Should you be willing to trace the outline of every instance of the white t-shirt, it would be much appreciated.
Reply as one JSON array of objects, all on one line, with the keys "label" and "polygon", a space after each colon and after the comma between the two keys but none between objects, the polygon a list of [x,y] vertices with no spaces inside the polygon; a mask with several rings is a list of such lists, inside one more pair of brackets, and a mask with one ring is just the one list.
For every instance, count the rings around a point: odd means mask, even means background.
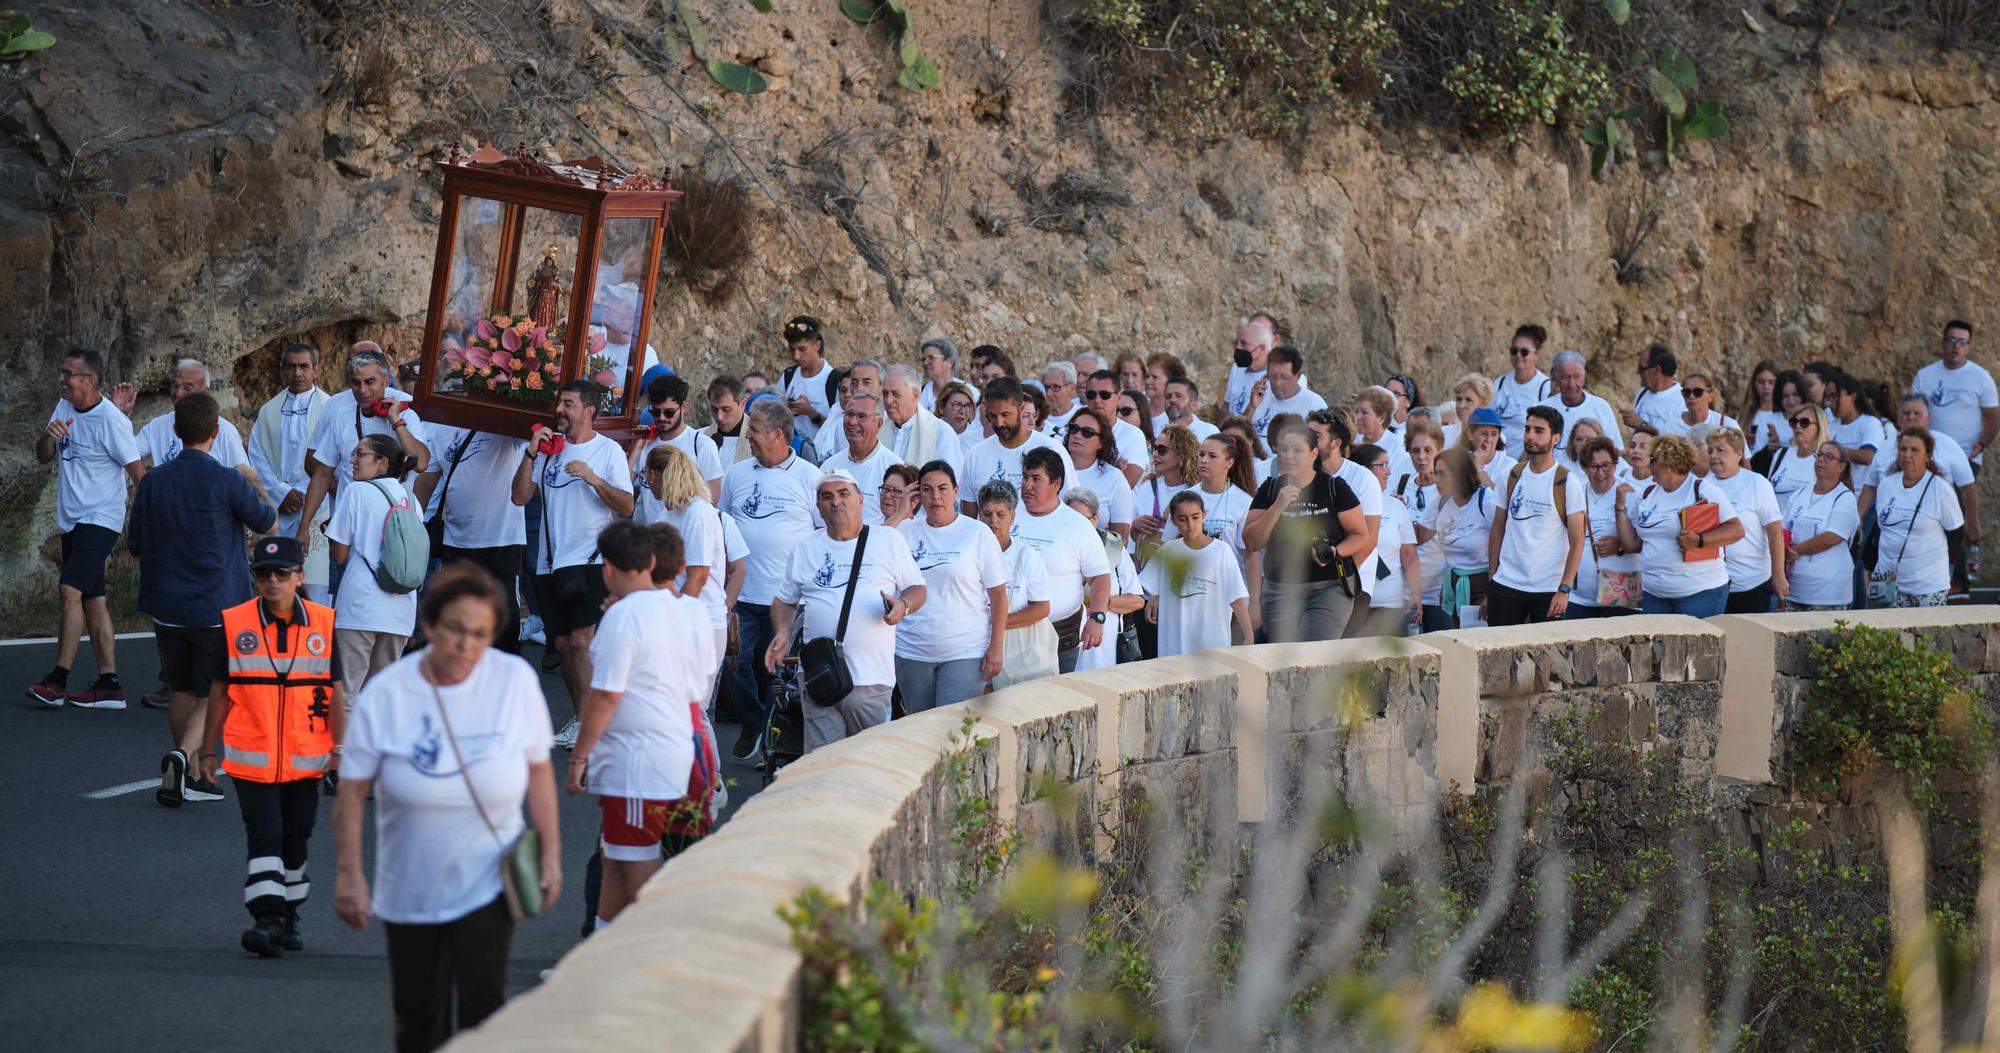
[{"label": "white t-shirt", "polygon": [[[1944,479],[1957,488],[1972,485],[1975,479],[1970,462],[1963,448],[1950,436],[1931,428],[1934,447],[1931,459],[1943,473]],[[1886,449],[1867,466],[1858,466],[1855,472],[1857,479],[1865,478],[1863,485],[1877,485],[1886,476],[1900,473],[1895,457]]]},{"label": "white t-shirt", "polygon": [[766,468],[754,458],[735,463],[724,476],[721,510],[735,521],[749,549],[744,578],[738,602],[759,605],[769,604],[784,577],[795,545],[823,525],[816,504],[816,487],[822,471],[795,453],[775,467]]},{"label": "white t-shirt", "polygon": [[708,482],[718,481],[723,473],[723,463],[720,450],[714,439],[694,428],[683,426],[680,433],[671,438],[658,438],[646,441],[641,448],[636,463],[643,467],[652,449],[661,445],[671,445],[681,450],[692,458],[702,479]]},{"label": "white t-shirt", "polygon": [[1788,416],[1779,410],[1757,410],[1750,423],[1750,431],[1745,435],[1749,455],[1754,455],[1766,445],[1768,429],[1775,428],[1780,446],[1790,445],[1792,432]]},{"label": "white t-shirt", "polygon": [[630,466],[620,446],[604,434],[596,434],[586,443],[567,442],[559,455],[536,454],[536,480],[544,503],[540,543],[534,556],[536,574],[550,574],[556,568],[600,563],[596,538],[617,516],[589,482],[570,474],[565,466],[573,461],[583,461],[611,490],[631,490]]},{"label": "white t-shirt", "polygon": [[[1221,492],[1212,494],[1199,486],[1186,488],[1199,495],[1204,508],[1204,533],[1225,542],[1235,554],[1240,565],[1244,560],[1245,546],[1243,535],[1243,522],[1250,508],[1254,496],[1233,485],[1225,485]],[[1170,516],[1163,513],[1162,540],[1172,540],[1181,537],[1179,529]]]},{"label": "white t-shirt", "polygon": [[1859,414],[1852,422],[1843,423],[1829,415],[1832,441],[1849,450],[1868,448],[1876,449],[1878,459],[1885,455],[1893,457],[1894,444],[1885,433],[1881,420],[1866,414]]},{"label": "white t-shirt", "polygon": [[1115,420],[1113,426],[1113,436],[1119,457],[1124,463],[1150,467],[1151,463],[1151,449],[1144,431],[1136,425],[1129,423],[1121,417]]},{"label": "white t-shirt", "polygon": [[[1802,454],[1793,446],[1788,444],[1773,455],[1768,476],[1780,506],[1786,508],[1799,492],[1813,490],[1816,484],[1815,450]],[[1857,486],[1862,485],[1860,480],[1861,470],[1867,466],[1853,466]]]},{"label": "white t-shirt", "polygon": [[[1435,533],[1442,498],[1435,483],[1427,485],[1418,483],[1413,475],[1393,480],[1384,498],[1398,498],[1408,511],[1414,539],[1414,528],[1420,526]],[[1437,602],[1446,565],[1442,544],[1434,535],[1429,542],[1419,544],[1418,553],[1420,570],[1423,578],[1421,592],[1423,602],[1433,604]]]},{"label": "white t-shirt", "polygon": [[[174,414],[170,411],[155,418],[139,430],[136,441],[143,457],[149,459],[154,467],[162,466],[177,457],[184,446],[174,431]],[[228,419],[219,419],[216,438],[209,451],[211,457],[222,467],[236,469],[248,462],[248,455],[237,427]]]},{"label": "white t-shirt", "polygon": [[1218,433],[1220,428],[1194,415],[1184,426],[1191,432],[1195,439],[1199,442]]},{"label": "white t-shirt", "polygon": [[[1689,436],[1695,427],[1706,425],[1711,431],[1722,428],[1740,428],[1739,422],[1712,408],[1700,424],[1688,424],[1684,419],[1684,414],[1676,414],[1670,427],[1662,427],[1662,433],[1679,435],[1684,437]],[[1755,445],[1747,446],[1750,453],[1755,453]],[[1746,443],[1750,442],[1747,435]]]},{"label": "white t-shirt", "polygon": [[1251,370],[1245,367],[1232,364],[1227,380],[1225,392],[1225,403],[1231,415],[1243,413],[1248,405],[1251,391],[1255,384],[1266,377],[1266,370]]},{"label": "white t-shirt", "polygon": [[[1537,404],[1551,406],[1562,416],[1563,424],[1562,434],[1555,451],[1559,456],[1568,456],[1569,437],[1578,420],[1592,419],[1598,422],[1604,435],[1621,451],[1625,446],[1622,429],[1617,415],[1606,400],[1586,391],[1580,404],[1573,407],[1564,405],[1560,395],[1551,388],[1551,393]],[[1511,437],[1507,440],[1512,448],[1519,448]]]},{"label": "white t-shirt", "polygon": [[593,690],[623,693],[590,759],[587,774],[589,790],[601,795],[653,801],[674,801],[686,796],[694,755],[691,704],[704,704],[707,684],[722,660],[702,602],[664,589],[631,593],[610,606],[603,614],[590,646]]},{"label": "white t-shirt", "polygon": [[57,443],[57,526],[65,534],[81,522],[121,532],[125,525],[127,479],[126,466],[141,459],[129,420],[106,398],[102,397],[89,411],[79,411],[66,399],[59,400],[48,421],[68,420],[70,433]]},{"label": "white t-shirt", "polygon": [[1134,500],[1132,488],[1121,471],[1100,459],[1089,468],[1076,470],[1068,477],[1069,483],[1064,489],[1065,493],[1078,489],[1088,490],[1099,498],[1099,508],[1096,526],[1104,530],[1116,523],[1130,524],[1134,517]]},{"label": "white t-shirt", "polygon": [[1689,475],[1676,491],[1669,491],[1656,480],[1638,488],[1640,492],[1627,498],[1628,517],[1641,539],[1641,579],[1643,592],[1665,598],[1681,598],[1729,584],[1730,575],[1726,561],[1721,558],[1686,562],[1678,542],[1682,510],[1695,502],[1697,489],[1701,499],[1716,504],[1720,525],[1737,518],[1739,513],[1724,488]]},{"label": "white t-shirt", "polygon": [[1045,516],[1034,516],[1022,504],[1011,533],[1014,543],[1028,545],[1040,555],[1047,573],[1051,620],[1059,622],[1080,610],[1086,599],[1085,580],[1111,572],[1101,538],[1091,523],[1066,505],[1059,505]]},{"label": "white t-shirt", "polygon": [[1027,431],[1025,440],[1017,448],[1007,449],[996,435],[981,440],[968,451],[961,463],[959,486],[962,496],[967,502],[975,502],[980,487],[995,479],[1006,479],[1019,491],[1022,477],[1022,459],[1029,450],[1037,448],[1053,449],[1062,459],[1065,480],[1074,477],[1074,468],[1062,444],[1050,436],[1037,431]]},{"label": "white t-shirt", "polygon": [[878,441],[874,449],[858,461],[854,460],[851,449],[845,447],[825,460],[821,466],[823,471],[842,470],[854,476],[863,501],[863,521],[869,524],[878,524],[883,521],[879,504],[880,490],[887,471],[901,462],[886,445]]},{"label": "white t-shirt", "polygon": [[1163,411],[1158,413],[1153,414],[1150,420],[1155,436],[1162,434],[1169,423],[1169,419],[1166,413]]},{"label": "white t-shirt", "polygon": [[1082,407],[1073,401],[1071,406],[1067,410],[1060,412],[1051,411],[1050,415],[1041,422],[1039,430],[1048,433],[1053,437],[1058,435]]},{"label": "white t-shirt", "polygon": [[1584,513],[1584,486],[1581,473],[1553,463],[1546,471],[1538,472],[1524,466],[1510,494],[1505,476],[1495,481],[1503,498],[1507,520],[1493,582],[1524,593],[1554,593],[1561,583],[1569,550],[1568,522],[1558,517],[1553,487],[1558,470],[1564,474],[1564,508],[1570,516]]},{"label": "white t-shirt", "polygon": [[634,519],[644,524],[663,522],[673,526],[683,538],[685,568],[676,579],[677,586],[685,584],[687,567],[707,567],[709,573],[698,599],[707,610],[711,627],[718,630],[726,629],[728,612],[726,596],[727,556],[727,534],[724,517],[704,497],[696,496],[678,511],[669,509],[655,499],[653,505],[658,510],[654,518],[643,518],[635,513]]},{"label": "white t-shirt", "polygon": [[1486,570],[1489,565],[1488,547],[1494,510],[1498,500],[1492,490],[1482,487],[1462,506],[1448,500],[1441,500],[1436,520],[1437,538],[1441,545],[1446,568],[1463,571]]},{"label": "white t-shirt", "polygon": [[1815,606],[1849,606],[1853,601],[1853,557],[1848,543],[1860,528],[1860,519],[1855,491],[1837,482],[1831,491],[1818,495],[1811,486],[1798,491],[1787,506],[1784,523],[1795,546],[1829,531],[1841,538],[1842,542],[1823,551],[1798,557],[1790,566],[1787,577],[1790,601]]},{"label": "white t-shirt", "polygon": [[1285,413],[1291,413],[1303,418],[1312,411],[1326,408],[1326,400],[1302,383],[1297,393],[1289,398],[1278,398],[1274,391],[1268,390],[1256,410],[1251,422],[1258,436],[1266,445],[1270,446],[1269,425],[1274,416]]},{"label": "white t-shirt", "polygon": [[[1364,517],[1373,516],[1380,517],[1383,513],[1383,498],[1380,483],[1372,471],[1363,468],[1351,458],[1343,458],[1342,466],[1332,475],[1346,482],[1355,495]],[[1354,556],[1354,562],[1364,590],[1372,596],[1377,576],[1378,549],[1372,549]]]},{"label": "white t-shirt", "polygon": [[1730,478],[1722,479],[1710,474],[1706,486],[1721,488],[1735,506],[1744,529],[1743,539],[1724,547],[1724,560],[1727,567],[1732,591],[1742,593],[1771,579],[1772,565],[1768,531],[1770,524],[1782,522],[1783,511],[1768,480],[1743,466]]},{"label": "white t-shirt", "polygon": [[[409,655],[378,672],[357,695],[347,721],[340,771],[348,779],[374,779],[377,827],[372,911],[384,921],[401,924],[433,924],[454,921],[501,896],[500,857],[525,827],[523,808],[531,765],[549,763],[552,729],[538,674],[519,657],[489,648],[461,683],[434,688],[421,674],[422,653]],[[490,831],[474,803],[438,711],[440,697],[480,803],[498,832]]]},{"label": "white t-shirt", "polygon": [[1931,428],[1935,434],[1948,435],[1967,451],[1977,442],[1983,431],[1982,410],[2000,406],[2000,393],[1991,374],[1978,364],[1968,361],[1956,370],[1948,369],[1940,359],[1922,367],[1913,378],[1912,390],[1924,397],[1930,406]]},{"label": "white t-shirt", "polygon": [[427,511],[438,515],[440,502],[444,520],[443,543],[449,547],[473,549],[525,544],[525,509],[512,501],[512,483],[526,449],[525,440],[434,424],[431,428],[432,459],[426,473],[438,476]]},{"label": "white t-shirt", "polygon": [[[1616,518],[1617,489],[1622,483],[1614,482],[1611,492],[1598,493],[1586,486],[1585,493],[1587,524],[1585,544],[1577,573],[1576,585],[1570,600],[1571,604],[1593,607],[1600,605],[1598,570],[1627,573],[1639,570],[1638,554],[1628,553],[1600,558],[1595,554],[1594,541],[1617,537]],[[1627,496],[1628,501],[1635,497],[1639,488],[1635,486]]]},{"label": "white t-shirt", "polygon": [[333,512],[324,529],[327,540],[349,546],[348,560],[334,602],[336,628],[407,635],[415,631],[418,591],[397,595],[383,591],[373,572],[381,559],[382,531],[393,500],[399,502],[409,497],[404,487],[394,479],[383,477],[365,482],[353,482],[340,488]]},{"label": "white t-shirt", "polygon": [[[1509,448],[1520,449],[1525,423],[1527,408],[1540,403],[1555,393],[1549,377],[1538,369],[1527,382],[1517,382],[1511,371],[1494,378],[1492,408],[1501,416],[1504,441]],[[1456,435],[1447,435],[1447,447],[1456,441]]]},{"label": "white t-shirt", "polygon": [[1001,552],[1007,577],[1008,614],[1017,613],[1031,603],[1049,600],[1047,571],[1039,555],[1031,545],[1013,543],[1010,537],[1010,546]]},{"label": "white t-shirt", "polygon": [[1638,416],[1652,424],[1663,434],[1685,434],[1687,426],[1681,419],[1686,407],[1681,385],[1676,381],[1664,389],[1656,392],[1641,387],[1633,400],[1633,410]]},{"label": "white t-shirt", "polygon": [[[832,415],[832,404],[828,398],[831,363],[822,361],[820,371],[808,378],[798,367],[788,367],[789,379],[781,377],[784,397],[788,400],[795,397],[803,397],[826,422],[838,430],[840,421]],[[811,442],[821,428],[808,415],[794,415],[794,431],[803,441]]]},{"label": "white t-shirt", "polygon": [[[892,529],[870,528],[843,645],[854,686],[894,685],[897,627],[885,623],[883,593],[893,596],[924,581],[901,534]],[[836,542],[822,529],[798,541],[791,551],[788,567],[774,600],[804,606],[804,641],[836,635],[840,610],[854,562],[854,550],[859,537]]]},{"label": "white t-shirt", "polygon": [[1950,586],[1950,565],[1945,532],[1962,526],[1964,521],[1957,494],[1946,481],[1927,471],[1914,487],[1905,487],[1901,473],[1892,474],[1877,484],[1875,510],[1879,532],[1876,574],[1895,570],[1899,592],[1920,595],[1946,591]]},{"label": "white t-shirt", "polygon": [[932,527],[922,514],[897,526],[926,585],[925,605],[905,618],[896,631],[897,656],[919,662],[942,662],[984,657],[990,640],[990,607],[987,589],[1008,584],[1007,563],[991,530],[977,520],[961,514],[943,527]]},{"label": "white t-shirt", "polygon": [[1403,609],[1407,606],[1407,588],[1402,561],[1402,546],[1416,544],[1410,512],[1403,502],[1392,497],[1384,501],[1378,547],[1387,576],[1378,579],[1370,593],[1371,607]]},{"label": "white t-shirt", "polygon": [[[337,393],[328,400],[320,415],[319,427],[311,443],[313,461],[333,468],[337,483],[343,486],[353,480],[352,452],[362,439],[371,435],[385,435],[400,441],[394,426],[387,418],[358,413],[352,390]],[[413,436],[428,445],[425,425],[415,412],[406,405],[399,414]],[[412,396],[391,388],[384,398],[407,403]]]},{"label": "white t-shirt", "polygon": [[[1117,664],[1118,637],[1122,633],[1125,616],[1108,611],[1102,641],[1094,648],[1080,649],[1075,669],[1080,670],[1112,668]],[[1111,596],[1137,596],[1142,594],[1138,571],[1130,554],[1121,550],[1111,577]],[[1142,613],[1131,617],[1143,617]]]},{"label": "white t-shirt", "polygon": [[1168,542],[1140,574],[1141,585],[1148,595],[1158,597],[1158,654],[1163,657],[1231,646],[1232,603],[1249,597],[1238,561],[1226,545],[1212,541],[1199,550],[1191,549],[1184,538]]}]

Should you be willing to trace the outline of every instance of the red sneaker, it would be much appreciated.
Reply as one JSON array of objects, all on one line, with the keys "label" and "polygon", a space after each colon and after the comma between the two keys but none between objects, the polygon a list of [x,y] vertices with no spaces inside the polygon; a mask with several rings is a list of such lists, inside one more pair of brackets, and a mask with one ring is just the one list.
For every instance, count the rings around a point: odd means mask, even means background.
[{"label": "red sneaker", "polygon": [[31,685],[26,692],[28,697],[50,707],[59,707],[64,706],[65,686],[50,680],[44,680]]},{"label": "red sneaker", "polygon": [[66,701],[70,705],[84,708],[114,710],[122,710],[128,707],[122,686],[106,687],[94,685],[89,689],[69,694]]}]

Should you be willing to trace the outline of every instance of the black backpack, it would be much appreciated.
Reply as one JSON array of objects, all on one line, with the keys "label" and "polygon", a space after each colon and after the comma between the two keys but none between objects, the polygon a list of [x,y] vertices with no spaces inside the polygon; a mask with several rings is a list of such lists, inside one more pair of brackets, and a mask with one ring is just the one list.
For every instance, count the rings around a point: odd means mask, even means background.
[{"label": "black backpack", "polygon": [[[824,393],[826,404],[830,407],[838,403],[838,396],[840,385],[847,372],[829,365]],[[791,381],[798,371],[798,367],[794,365],[785,368],[781,375],[781,388],[788,392]]]}]

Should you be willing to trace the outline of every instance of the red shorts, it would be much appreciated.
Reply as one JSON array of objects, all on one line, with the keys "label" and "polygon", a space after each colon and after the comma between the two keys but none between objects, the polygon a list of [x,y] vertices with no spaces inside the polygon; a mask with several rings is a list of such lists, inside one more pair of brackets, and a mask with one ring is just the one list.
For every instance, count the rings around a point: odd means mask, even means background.
[{"label": "red shorts", "polygon": [[692,705],[690,714],[696,729],[694,762],[691,767],[687,796],[676,800],[651,800],[601,795],[601,846],[605,858],[620,861],[643,862],[659,858],[666,834],[697,839],[710,831],[709,804],[718,773],[712,740],[708,738],[699,705]]}]

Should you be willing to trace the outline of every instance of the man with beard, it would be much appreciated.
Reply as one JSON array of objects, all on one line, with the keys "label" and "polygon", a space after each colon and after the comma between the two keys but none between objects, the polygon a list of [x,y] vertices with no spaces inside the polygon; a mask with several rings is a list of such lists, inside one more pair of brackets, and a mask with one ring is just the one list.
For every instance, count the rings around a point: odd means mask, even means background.
[{"label": "man with beard", "polygon": [[735,377],[721,376],[712,380],[705,394],[713,423],[701,430],[716,446],[725,469],[750,456],[749,447],[741,441],[744,416],[745,391],[741,381]]},{"label": "man with beard", "polygon": [[[1074,472],[1062,444],[1047,434],[1024,427],[1019,419],[1023,395],[1019,382],[1003,376],[992,381],[985,390],[980,407],[981,414],[992,433],[967,452],[963,465],[961,493],[976,493],[978,488],[995,479],[1004,479],[1018,489],[1021,483],[1023,457],[1029,450],[1050,449],[1063,465],[1065,479]],[[977,506],[970,501],[963,501],[963,514],[977,516]]]},{"label": "man with beard", "polygon": [[1490,582],[1487,600],[1487,622],[1494,627],[1561,620],[1566,612],[1586,540],[1585,495],[1580,477],[1555,461],[1554,438],[1563,431],[1561,414],[1542,404],[1527,409],[1523,432],[1524,457],[1510,472],[1496,506],[1488,545]]},{"label": "man with beard", "polygon": [[[247,451],[248,460],[277,506],[279,519],[273,533],[296,537],[304,520],[302,515],[313,472],[306,456],[332,396],[316,386],[320,371],[315,348],[305,344],[289,344],[280,352],[279,371],[284,388],[258,410]],[[304,595],[314,602],[330,606],[331,596],[327,586],[329,561],[324,543],[304,547],[308,554],[302,571]]]},{"label": "man with beard", "polygon": [[[689,386],[685,379],[673,374],[658,376],[648,384],[645,395],[652,411],[651,424],[635,432],[627,469],[635,477],[640,473],[651,450],[658,445],[671,445],[687,453],[708,485],[710,502],[719,500],[722,460],[715,443],[707,436],[687,426],[685,412]],[[639,498],[640,505],[657,500],[642,486]],[[644,522],[657,521],[657,517],[641,517]]]},{"label": "man with beard", "polygon": [[348,357],[349,390],[332,396],[320,414],[320,426],[306,455],[312,476],[295,535],[303,546],[310,542],[309,531],[322,504],[338,486],[353,482],[352,451],[366,436],[380,434],[392,436],[420,474],[431,461],[420,418],[407,407],[412,396],[392,387],[392,370],[380,347],[370,340],[353,344]]},{"label": "man with beard", "polygon": [[[596,432],[593,424],[606,391],[592,381],[577,379],[561,386],[554,412],[555,427],[537,424],[512,479],[513,504],[524,506],[539,493],[543,502],[543,515],[532,580],[536,602],[550,646],[562,657],[562,675],[574,706],[580,706],[591,679],[590,647],[607,594],[595,539],[617,517],[630,516],[636,507],[627,460],[614,441]],[[554,745],[565,748],[575,745],[579,724],[573,717],[555,737]]]}]

